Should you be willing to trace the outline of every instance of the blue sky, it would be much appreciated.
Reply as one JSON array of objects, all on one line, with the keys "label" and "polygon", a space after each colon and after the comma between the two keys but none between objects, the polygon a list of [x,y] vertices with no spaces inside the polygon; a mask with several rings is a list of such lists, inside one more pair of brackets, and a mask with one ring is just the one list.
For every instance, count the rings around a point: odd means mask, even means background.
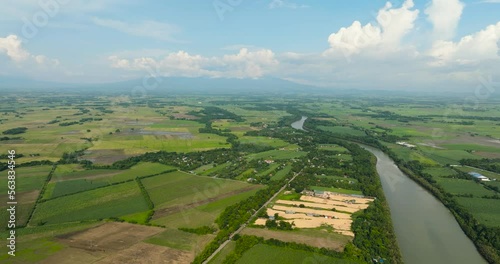
[{"label": "blue sky", "polygon": [[474,86],[482,76],[492,79],[499,78],[500,59],[498,46],[500,38],[500,1],[416,0],[381,1],[377,0],[328,1],[312,0],[208,0],[204,1],[74,0],[3,0],[7,3],[0,11],[0,75],[63,82],[109,82],[138,78],[151,73],[168,76],[227,78],[253,78],[274,77],[327,87],[406,89],[467,89]]}]

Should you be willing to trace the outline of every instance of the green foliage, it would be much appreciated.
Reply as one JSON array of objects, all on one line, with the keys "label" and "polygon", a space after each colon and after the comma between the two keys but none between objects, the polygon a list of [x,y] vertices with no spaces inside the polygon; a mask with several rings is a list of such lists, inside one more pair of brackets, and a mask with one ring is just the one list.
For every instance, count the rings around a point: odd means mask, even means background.
[{"label": "green foliage", "polygon": [[3,131],[2,134],[7,135],[13,135],[25,133],[28,129],[29,128],[23,127],[16,127],[18,128],[14,128]]}]

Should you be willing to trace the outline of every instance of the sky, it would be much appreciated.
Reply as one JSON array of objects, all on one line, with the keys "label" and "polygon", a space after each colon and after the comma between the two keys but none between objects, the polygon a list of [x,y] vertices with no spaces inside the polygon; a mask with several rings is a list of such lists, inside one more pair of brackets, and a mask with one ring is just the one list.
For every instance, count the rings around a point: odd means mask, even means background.
[{"label": "sky", "polygon": [[398,0],[394,1],[364,0],[335,1],[313,0],[202,0],[189,1],[171,0],[156,1],[142,0],[0,0],[0,79],[7,77],[69,83],[102,83],[138,79],[148,75],[163,76],[256,79],[270,77],[329,88],[342,88],[433,91],[474,90],[480,84],[491,92],[500,84],[500,0]]}]

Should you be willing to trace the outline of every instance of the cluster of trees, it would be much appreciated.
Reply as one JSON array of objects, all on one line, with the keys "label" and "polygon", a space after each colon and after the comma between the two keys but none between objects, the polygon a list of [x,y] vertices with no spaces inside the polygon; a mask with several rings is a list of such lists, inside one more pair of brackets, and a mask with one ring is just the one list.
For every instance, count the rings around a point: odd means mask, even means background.
[{"label": "cluster of trees", "polygon": [[270,219],[266,220],[265,226],[270,229],[287,230],[293,230],[293,224],[287,222],[282,220],[273,220]]},{"label": "cluster of trees", "polygon": [[146,202],[148,206],[149,211],[148,212],[148,216],[146,222],[147,223],[150,221],[154,213],[154,204],[150,197],[149,193],[148,192],[142,183],[142,182],[139,177],[136,177],[135,180],[137,183]]},{"label": "cluster of trees", "polygon": [[21,137],[10,137],[4,136],[6,137],[0,137],[0,141],[16,140],[20,140],[23,138]]},{"label": "cluster of trees", "polygon": [[498,173],[500,173],[500,159],[488,159],[484,158],[482,159],[464,159],[460,160],[460,164],[478,168]]},{"label": "cluster of trees", "polygon": [[29,128],[23,127],[16,127],[18,128],[14,128],[3,131],[2,134],[7,135],[13,135],[25,133],[28,129]]},{"label": "cluster of trees", "polygon": [[180,230],[186,232],[195,234],[200,235],[212,234],[216,232],[217,230],[216,228],[207,226],[201,226],[203,227],[193,228],[177,228]]}]

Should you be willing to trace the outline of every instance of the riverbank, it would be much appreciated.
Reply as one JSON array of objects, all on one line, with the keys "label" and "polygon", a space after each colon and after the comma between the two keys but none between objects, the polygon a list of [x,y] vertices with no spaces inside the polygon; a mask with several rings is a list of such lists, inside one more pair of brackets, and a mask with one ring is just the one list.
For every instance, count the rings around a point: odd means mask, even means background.
[{"label": "riverbank", "polygon": [[444,204],[421,186],[417,184],[415,180],[398,168],[392,159],[380,150],[367,146],[362,146],[378,158],[377,171],[381,178],[384,189],[390,208],[396,234],[405,263],[486,263],[477,250],[472,242],[462,230],[456,220]]}]

